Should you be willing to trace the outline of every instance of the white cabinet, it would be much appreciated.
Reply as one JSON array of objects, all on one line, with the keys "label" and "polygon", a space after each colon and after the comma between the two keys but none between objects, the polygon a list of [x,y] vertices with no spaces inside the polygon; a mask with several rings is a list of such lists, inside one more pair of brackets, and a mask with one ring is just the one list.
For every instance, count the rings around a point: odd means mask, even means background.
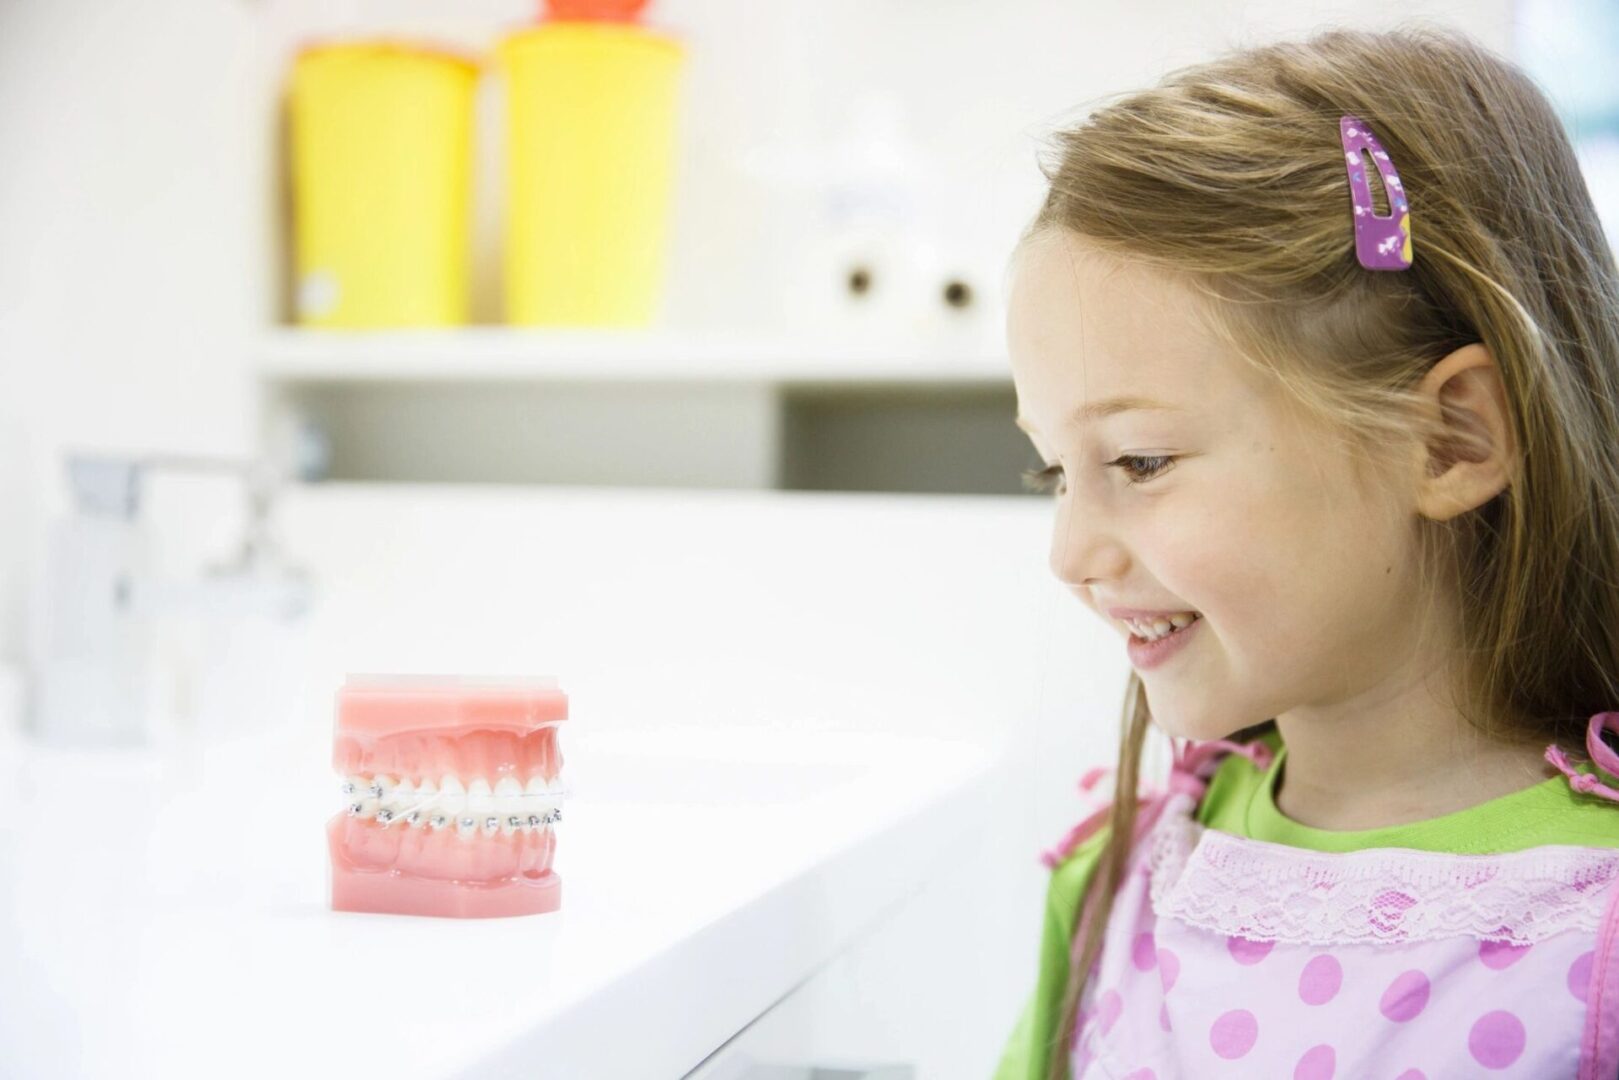
[{"label": "white cabinet", "polygon": [[[920,1074],[914,1061],[852,1053],[862,1037],[851,1025],[840,1025],[834,1015],[828,1015],[826,1001],[861,996],[862,988],[854,981],[893,934],[903,933],[905,921],[924,918],[914,898],[853,946],[759,1016],[687,1076],[683,1080],[919,1080]],[[891,982],[903,973],[890,970],[883,982]]]},{"label": "white cabinet", "polygon": [[965,802],[958,842],[936,872],[845,950],[749,1024],[685,1076],[684,1080],[981,1080],[992,1073],[1031,983],[1038,932],[1039,898],[1026,895],[1028,852],[1006,838],[1017,835],[1021,814],[1008,786],[982,804]]}]

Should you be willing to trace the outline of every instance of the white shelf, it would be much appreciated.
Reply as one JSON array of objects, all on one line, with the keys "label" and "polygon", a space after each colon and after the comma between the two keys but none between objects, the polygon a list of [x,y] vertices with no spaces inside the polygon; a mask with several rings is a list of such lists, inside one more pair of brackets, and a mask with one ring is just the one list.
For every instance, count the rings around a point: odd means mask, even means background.
[{"label": "white shelf", "polygon": [[536,330],[496,326],[477,326],[442,330],[359,331],[277,330],[264,335],[256,362],[260,377],[272,383],[525,380],[610,381],[732,381],[770,383],[814,383],[1011,384],[1007,357],[964,347],[950,350],[914,342],[854,342],[696,332],[568,329]]}]

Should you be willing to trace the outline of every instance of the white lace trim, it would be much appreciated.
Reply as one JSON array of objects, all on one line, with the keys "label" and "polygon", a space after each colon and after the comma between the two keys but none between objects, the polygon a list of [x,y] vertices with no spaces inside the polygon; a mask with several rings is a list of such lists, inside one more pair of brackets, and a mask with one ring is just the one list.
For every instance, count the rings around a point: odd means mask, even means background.
[{"label": "white lace trim", "polygon": [[1405,942],[1463,935],[1524,946],[1567,930],[1595,931],[1606,909],[1610,883],[1619,877],[1619,851],[1559,844],[1503,854],[1469,855],[1390,847],[1343,853],[1324,853],[1240,837],[1204,827],[1191,817],[1191,798],[1177,795],[1142,846],[1150,871],[1150,897],[1155,914],[1221,934],[1307,945]]}]

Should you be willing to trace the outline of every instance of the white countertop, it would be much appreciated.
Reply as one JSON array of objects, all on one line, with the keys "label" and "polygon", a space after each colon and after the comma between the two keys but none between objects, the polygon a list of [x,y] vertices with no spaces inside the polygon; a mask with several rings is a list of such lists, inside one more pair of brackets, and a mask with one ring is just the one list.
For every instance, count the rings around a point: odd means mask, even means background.
[{"label": "white countertop", "polygon": [[[280,539],[319,587],[314,620],[297,631],[238,623],[186,626],[166,655],[197,662],[187,693],[197,712],[168,751],[86,753],[0,743],[0,1076],[45,1076],[449,1076],[659,1080],[679,1077],[938,875],[971,875],[960,925],[950,928],[960,984],[916,987],[907,1000],[948,992],[927,1011],[888,1001],[889,1015],[952,1018],[902,1054],[948,1076],[950,1062],[989,1059],[1026,981],[1036,926],[1002,930],[1039,913],[1037,847],[1073,819],[1063,804],[1046,824],[1029,818],[1030,776],[1013,791],[998,768],[1015,727],[1050,717],[1032,737],[1053,774],[1045,789],[1071,799],[1074,745],[1090,737],[1075,690],[1093,679],[1068,617],[1076,607],[1046,570],[1050,507],[1021,498],[323,485],[291,492],[277,513]],[[341,805],[330,757],[332,698],[346,673],[414,671],[557,676],[573,707],[561,739],[573,795],[558,830],[561,912],[499,920],[447,920],[330,912],[324,823]],[[151,517],[169,527],[160,544],[178,567],[195,564],[182,547],[205,533],[179,506],[154,497]],[[999,822],[1014,838],[976,858],[965,831]],[[1118,678],[1098,679],[1110,704]]]},{"label": "white countertop", "polygon": [[0,848],[9,957],[0,954],[0,1071],[9,1076],[384,1076],[396,1079],[469,1075],[645,1080],[680,1076],[938,873],[953,873],[948,856],[992,776],[979,746],[882,734],[676,728],[564,734],[565,774],[575,790],[559,828],[555,867],[564,880],[561,911],[517,918],[463,920],[332,912],[323,824],[340,802],[326,737],[275,733],[187,754],[16,748]]}]

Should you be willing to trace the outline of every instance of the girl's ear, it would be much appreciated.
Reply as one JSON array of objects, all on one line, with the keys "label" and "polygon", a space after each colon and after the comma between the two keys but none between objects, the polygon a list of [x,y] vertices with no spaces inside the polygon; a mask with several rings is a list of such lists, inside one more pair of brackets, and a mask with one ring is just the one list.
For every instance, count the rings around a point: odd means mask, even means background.
[{"label": "girl's ear", "polygon": [[1492,355],[1483,343],[1473,343],[1453,351],[1434,365],[1419,385],[1425,411],[1443,424],[1443,437],[1418,447],[1417,508],[1426,517],[1443,521],[1486,503],[1509,485],[1518,468],[1518,452],[1507,395]]}]

